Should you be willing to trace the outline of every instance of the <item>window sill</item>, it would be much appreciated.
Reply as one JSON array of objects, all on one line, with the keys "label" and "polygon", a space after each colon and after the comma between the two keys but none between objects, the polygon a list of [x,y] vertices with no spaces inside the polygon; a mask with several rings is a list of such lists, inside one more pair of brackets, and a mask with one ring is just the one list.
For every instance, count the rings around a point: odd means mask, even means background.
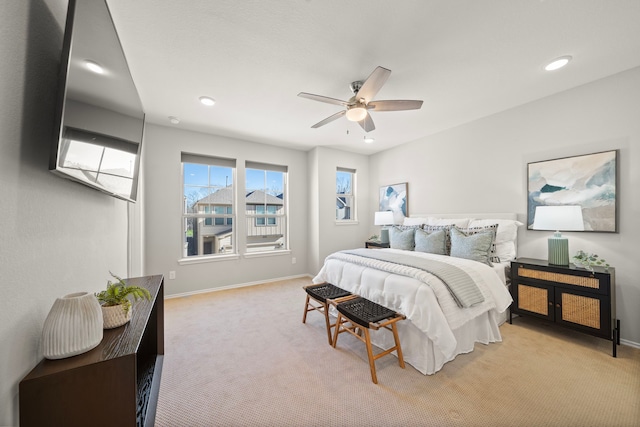
[{"label": "window sill", "polygon": [[241,257],[237,254],[225,254],[227,255],[204,256],[189,258],[184,258],[178,259],[178,265],[186,265],[202,263],[221,261],[236,260]]},{"label": "window sill", "polygon": [[347,221],[335,221],[335,225],[341,226],[358,225],[359,223],[359,221],[355,220],[351,220]]},{"label": "window sill", "polygon": [[289,255],[291,254],[291,250],[277,250],[279,251],[259,252],[254,252],[244,253],[243,256],[245,258],[252,258],[267,257],[272,256]]}]

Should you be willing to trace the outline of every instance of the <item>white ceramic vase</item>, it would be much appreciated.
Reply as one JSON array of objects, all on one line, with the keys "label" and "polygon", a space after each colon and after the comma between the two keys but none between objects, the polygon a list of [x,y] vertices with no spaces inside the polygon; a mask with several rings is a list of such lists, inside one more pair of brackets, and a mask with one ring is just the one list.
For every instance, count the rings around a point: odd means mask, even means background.
[{"label": "white ceramic vase", "polygon": [[103,337],[103,320],[100,305],[95,295],[85,292],[78,292],[56,299],[45,321],[42,334],[44,357],[48,359],[61,359],[84,353],[96,347],[101,341]]},{"label": "white ceramic vase", "polygon": [[123,325],[130,321],[133,308],[134,307],[130,307],[126,314],[123,305],[110,306],[105,306],[101,306],[102,310],[103,319],[104,325],[103,324],[104,329],[110,329],[118,327]]}]

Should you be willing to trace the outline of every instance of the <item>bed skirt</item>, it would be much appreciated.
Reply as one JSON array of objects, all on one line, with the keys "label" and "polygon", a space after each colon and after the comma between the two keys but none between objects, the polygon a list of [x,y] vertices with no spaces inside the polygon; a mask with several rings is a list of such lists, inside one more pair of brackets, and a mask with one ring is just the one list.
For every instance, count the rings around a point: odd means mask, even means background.
[{"label": "bed skirt", "polygon": [[[405,362],[410,364],[421,373],[427,375],[433,374],[440,370],[444,364],[452,360],[459,354],[469,353],[473,351],[475,343],[487,344],[502,341],[499,326],[506,320],[506,312],[500,313],[492,310],[482,314],[472,321],[468,322],[459,328],[453,331],[457,344],[454,356],[447,358],[433,343],[428,337],[408,320],[398,322],[397,325]],[[387,332],[381,330],[375,331],[371,330],[371,337],[372,343],[383,350],[394,347],[393,336]]]}]

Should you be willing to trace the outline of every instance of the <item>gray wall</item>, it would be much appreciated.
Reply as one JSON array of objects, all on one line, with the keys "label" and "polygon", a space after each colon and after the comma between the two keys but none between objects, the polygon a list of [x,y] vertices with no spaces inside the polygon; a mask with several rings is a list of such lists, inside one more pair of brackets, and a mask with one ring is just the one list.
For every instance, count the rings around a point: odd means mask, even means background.
[{"label": "gray wall", "polygon": [[[147,125],[145,135],[145,144],[142,157],[143,161],[145,188],[144,219],[145,246],[145,270],[165,274],[165,295],[183,294],[224,287],[302,275],[308,273],[307,258],[307,238],[309,230],[308,213],[307,152],[282,148],[224,137],[211,135],[154,125]],[[241,255],[235,259],[227,259],[180,265],[178,261],[182,256],[181,213],[182,201],[181,152],[236,159],[238,188],[245,188],[245,160],[288,166],[290,253],[247,258]],[[238,213],[237,222],[244,222],[244,211]],[[238,247],[242,247],[245,237],[238,235]],[[170,271],[176,271],[176,280],[168,279]],[[294,256],[297,262],[292,264]]]},{"label": "gray wall", "polygon": [[[324,147],[317,147],[310,151],[308,155],[310,188],[309,189],[311,211],[309,227],[312,231],[309,241],[309,272],[315,275],[319,270],[324,260],[330,253],[340,250],[364,246],[364,242],[368,236],[368,231],[373,221],[373,214],[370,209],[372,195],[377,194],[370,185],[369,162],[370,157]],[[355,192],[356,196],[356,221],[351,223],[340,223],[335,220],[336,196],[336,171],[338,167],[356,170]]]},{"label": "gray wall", "polygon": [[0,425],[18,425],[18,382],[43,358],[40,337],[44,321],[55,299],[73,292],[84,291],[95,292],[105,287],[109,270],[127,275],[127,203],[81,185],[55,176],[48,171],[49,149],[52,139],[59,60],[62,43],[62,27],[67,5],[65,0],[0,1],[0,77],[0,97],[2,104],[0,111],[0,281],[0,386]]},{"label": "gray wall", "polygon": [[[621,337],[628,342],[640,343],[640,268],[637,245],[640,240],[640,175],[638,167],[640,163],[640,67],[537,101],[371,156],[370,167],[372,186],[400,182],[409,182],[409,215],[421,213],[516,212],[522,222],[526,222],[527,196],[527,162],[537,161],[609,150],[619,148],[619,233],[567,233],[571,255],[580,249],[598,254],[616,268],[617,314],[621,321]],[[546,259],[548,232],[526,230],[520,227],[518,256]],[[371,210],[375,210],[376,201],[372,200]]]}]

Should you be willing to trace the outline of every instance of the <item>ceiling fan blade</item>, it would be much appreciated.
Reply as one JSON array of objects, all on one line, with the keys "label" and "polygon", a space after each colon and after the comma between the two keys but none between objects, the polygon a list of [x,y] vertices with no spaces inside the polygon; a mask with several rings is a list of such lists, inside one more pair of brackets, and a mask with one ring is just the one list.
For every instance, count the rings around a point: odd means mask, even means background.
[{"label": "ceiling fan blade", "polygon": [[300,92],[297,96],[301,97],[321,102],[337,105],[343,106],[345,107],[349,105],[349,103],[348,102],[333,98],[302,92]]},{"label": "ceiling fan blade", "polygon": [[345,115],[347,110],[343,110],[328,117],[312,126],[310,127],[315,128],[317,128],[329,123]]},{"label": "ceiling fan blade", "polygon": [[371,101],[385,83],[390,76],[391,70],[378,66],[365,81],[355,97],[358,99],[364,98],[366,103],[367,102]]},{"label": "ceiling fan blade", "polygon": [[367,104],[367,109],[375,111],[390,111],[413,110],[420,109],[423,103],[423,100],[383,100],[379,101],[372,101]]},{"label": "ceiling fan blade", "polygon": [[366,131],[364,132],[369,132],[375,130],[375,126],[370,114],[367,113],[367,114],[364,119],[358,122],[358,124]]}]

